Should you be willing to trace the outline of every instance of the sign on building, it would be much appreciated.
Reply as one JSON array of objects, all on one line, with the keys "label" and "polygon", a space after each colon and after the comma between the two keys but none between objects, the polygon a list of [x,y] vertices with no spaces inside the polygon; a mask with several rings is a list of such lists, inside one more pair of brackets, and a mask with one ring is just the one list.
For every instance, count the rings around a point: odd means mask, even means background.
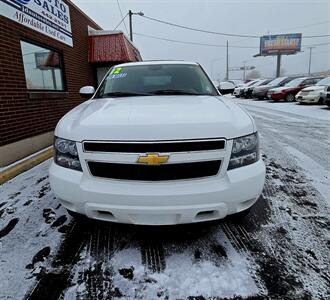
[{"label": "sign on building", "polygon": [[293,34],[289,34],[267,35],[260,37],[260,51],[259,55],[263,56],[283,54],[294,54],[297,52],[301,51],[301,43],[302,33],[295,33]]},{"label": "sign on building", "polygon": [[69,6],[61,0],[0,0],[0,15],[4,16],[14,21],[46,35],[70,46],[73,46],[71,26]]}]

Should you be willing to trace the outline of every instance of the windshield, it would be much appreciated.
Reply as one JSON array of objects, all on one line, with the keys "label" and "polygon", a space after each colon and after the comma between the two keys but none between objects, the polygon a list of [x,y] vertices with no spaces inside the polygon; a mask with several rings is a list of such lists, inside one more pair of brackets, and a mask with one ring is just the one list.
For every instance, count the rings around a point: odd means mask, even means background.
[{"label": "windshield", "polygon": [[247,86],[251,86],[258,82],[257,80],[253,80],[249,82],[245,85]]},{"label": "windshield", "polygon": [[267,80],[262,80],[255,85],[256,86],[266,85],[272,80],[270,79],[265,79]]},{"label": "windshield", "polygon": [[95,98],[113,97],[161,95],[219,95],[214,86],[200,66],[187,64],[160,64],[142,65],[116,67],[111,69],[102,83],[97,93]]},{"label": "windshield", "polygon": [[323,79],[316,83],[316,85],[320,86],[325,85],[330,85],[330,77],[327,77]]},{"label": "windshield", "polygon": [[306,78],[298,78],[296,79],[295,79],[291,81],[286,84],[285,83],[285,87],[296,87],[300,85]]},{"label": "windshield", "polygon": [[276,78],[268,83],[268,85],[274,86],[279,84],[287,78],[288,77],[278,77],[280,78]]}]

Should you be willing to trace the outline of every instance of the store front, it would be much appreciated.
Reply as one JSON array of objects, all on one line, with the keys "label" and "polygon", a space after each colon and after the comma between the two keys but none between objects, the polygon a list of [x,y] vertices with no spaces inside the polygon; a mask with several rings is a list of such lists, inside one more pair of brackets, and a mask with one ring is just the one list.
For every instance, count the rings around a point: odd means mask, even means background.
[{"label": "store front", "polygon": [[142,60],[139,52],[127,39],[121,32],[103,32],[102,28],[71,2],[67,0],[0,0],[0,141],[0,169],[16,161],[40,150],[52,144],[54,129],[59,119],[68,111],[83,101],[79,95],[79,90],[82,86],[89,85],[97,86],[103,75],[112,65],[121,62]]}]

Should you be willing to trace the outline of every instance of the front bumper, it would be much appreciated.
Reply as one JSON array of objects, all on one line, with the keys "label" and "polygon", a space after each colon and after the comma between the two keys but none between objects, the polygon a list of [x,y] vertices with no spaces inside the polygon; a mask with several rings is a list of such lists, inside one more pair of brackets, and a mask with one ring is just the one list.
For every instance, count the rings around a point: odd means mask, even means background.
[{"label": "front bumper", "polygon": [[199,222],[224,218],[227,215],[245,210],[254,204],[262,192],[265,178],[265,165],[261,159],[257,162],[247,166],[228,171],[222,176],[216,176],[199,179],[157,182],[125,181],[96,178],[84,175],[84,173],[60,167],[53,162],[49,170],[51,188],[64,207],[75,212],[86,215],[90,218],[122,223],[149,225],[168,225]]},{"label": "front bumper", "polygon": [[268,94],[268,98],[274,101],[284,100],[285,96],[285,94],[283,93],[271,93],[273,94]]},{"label": "front bumper", "polygon": [[317,103],[319,101],[320,97],[320,95],[298,95],[300,94],[296,95],[296,101],[300,102],[301,103]]}]

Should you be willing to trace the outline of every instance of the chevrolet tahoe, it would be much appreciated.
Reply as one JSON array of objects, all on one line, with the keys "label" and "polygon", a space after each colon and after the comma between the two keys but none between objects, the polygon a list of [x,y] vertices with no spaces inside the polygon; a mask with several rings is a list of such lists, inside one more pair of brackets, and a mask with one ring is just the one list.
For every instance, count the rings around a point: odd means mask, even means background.
[{"label": "chevrolet tahoe", "polygon": [[148,225],[169,225],[216,220],[232,214],[245,214],[258,199],[262,191],[265,179],[265,165],[260,157],[258,132],[253,118],[242,108],[226,98],[221,96],[201,66],[197,63],[178,61],[150,61],[116,65],[110,69],[95,92],[92,86],[82,87],[81,94],[90,98],[66,114],[59,122],[55,130],[55,138],[54,143],[55,155],[49,171],[51,187],[55,195],[66,209],[74,216],[84,215],[90,218],[113,222]]}]

